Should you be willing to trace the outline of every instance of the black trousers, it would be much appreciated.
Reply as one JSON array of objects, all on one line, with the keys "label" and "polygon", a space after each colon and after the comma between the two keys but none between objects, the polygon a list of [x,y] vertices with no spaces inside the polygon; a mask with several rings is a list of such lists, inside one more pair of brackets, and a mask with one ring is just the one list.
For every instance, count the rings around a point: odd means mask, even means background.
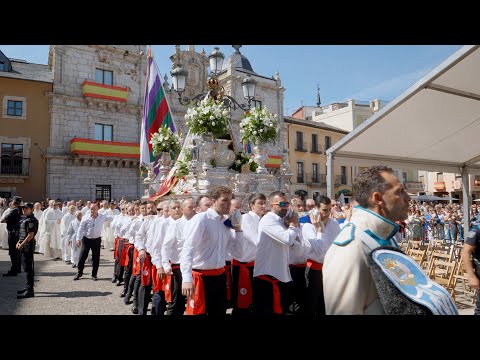
[{"label": "black trousers", "polygon": [[[232,315],[246,316],[252,314],[253,308],[253,302],[249,308],[238,308],[238,302],[237,304],[239,289],[239,284],[240,266],[232,265],[232,292],[231,294],[233,310],[232,311]],[[247,267],[250,277],[252,292],[253,294],[253,273],[254,267]]]},{"label": "black trousers", "polygon": [[154,293],[152,299],[152,304],[151,315],[160,316],[164,316],[167,309],[167,304],[165,298],[165,291],[161,290]]},{"label": "black trousers", "polygon": [[292,279],[292,282],[289,283],[288,294],[288,312],[295,315],[303,315],[305,311],[306,303],[306,281],[305,272],[306,267],[300,267],[290,266],[290,271]]},{"label": "black trousers", "polygon": [[25,289],[27,289],[27,292],[34,292],[34,241],[30,241],[30,243],[21,251],[19,251],[24,272],[26,273],[26,282]]},{"label": "black trousers", "polygon": [[20,252],[16,249],[16,245],[19,239],[18,234],[16,231],[8,231],[8,244],[9,248],[8,250],[11,262],[11,268],[10,272],[15,273],[20,273],[21,271],[21,257]]},{"label": "black trousers", "polygon": [[[148,307],[148,305],[151,299],[151,294],[152,286],[151,284],[146,286],[140,285],[138,293],[138,311],[139,309],[138,315],[146,315]],[[139,276],[139,277],[141,281],[141,277]]]},{"label": "black trousers", "polygon": [[185,308],[186,297],[182,293],[182,276],[180,268],[172,269],[171,283],[169,285],[171,290],[172,302],[167,303],[166,307],[167,315],[180,316],[184,314]]},{"label": "black trousers", "polygon": [[325,315],[325,309],[323,287],[323,276],[321,270],[315,270],[311,268],[307,267],[305,272],[306,282],[306,316],[313,317]]},{"label": "black trousers", "polygon": [[[122,268],[125,268],[124,279],[124,290],[131,295],[133,291],[133,281],[131,286],[130,284],[130,280],[133,272],[133,259],[134,247],[131,247],[128,252],[129,261],[128,262],[127,266]],[[121,278],[117,277],[118,281]],[[121,270],[120,271],[120,275],[122,275]],[[115,275],[116,277],[116,272]]]},{"label": "black trousers", "polygon": [[227,308],[227,297],[226,280],[226,276],[225,272],[220,275],[216,276],[202,276],[204,287],[205,299],[206,315],[213,316],[225,316]]},{"label": "black trousers", "polygon": [[97,276],[99,266],[101,243],[101,238],[91,239],[84,237],[83,236],[83,240],[80,252],[80,256],[78,266],[78,274],[83,275],[84,266],[89,252],[91,248],[92,251],[92,263],[93,261],[92,270],[92,276]]},{"label": "black trousers", "polygon": [[124,268],[125,267],[120,265],[121,256],[123,248],[123,245],[125,241],[129,241],[126,239],[119,239],[118,244],[117,251],[118,257],[115,261],[114,266],[114,276],[117,281],[123,281]]},{"label": "black trousers", "polygon": [[477,290],[476,301],[476,306],[474,311],[474,315],[480,315],[480,291]]},{"label": "black trousers", "polygon": [[[273,285],[271,282],[255,277],[254,280],[254,295],[253,299],[254,303],[254,314],[257,316],[270,316],[275,315],[273,307]],[[280,293],[280,302],[282,310],[282,313],[285,313],[288,307],[288,291],[289,283],[279,282],[277,283]]]}]

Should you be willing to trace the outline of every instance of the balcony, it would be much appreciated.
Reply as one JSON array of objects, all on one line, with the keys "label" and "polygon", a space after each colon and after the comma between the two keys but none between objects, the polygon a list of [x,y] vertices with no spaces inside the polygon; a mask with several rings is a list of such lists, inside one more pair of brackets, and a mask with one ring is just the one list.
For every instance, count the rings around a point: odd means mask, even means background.
[{"label": "balcony", "polygon": [[304,180],[304,175],[303,173],[299,174],[297,172],[297,183],[302,183],[306,182]]},{"label": "balcony", "polygon": [[0,175],[6,175],[13,176],[11,175],[22,176],[30,176],[30,158],[2,158],[0,166]]},{"label": "balcony", "polygon": [[346,185],[347,183],[347,179],[346,175],[336,175],[335,178],[335,185]]},{"label": "balcony", "polygon": [[297,142],[299,141],[296,142],[295,151],[307,152],[308,151],[307,149],[306,142]]},{"label": "balcony", "polygon": [[128,98],[128,88],[101,84],[86,80],[82,84],[82,89],[83,97],[90,97],[123,102],[127,102]]},{"label": "balcony", "polygon": [[446,188],[445,183],[446,182],[434,182],[434,189],[438,191],[445,191]]},{"label": "balcony", "polygon": [[306,180],[307,184],[317,185],[324,186],[326,185],[326,174],[312,173],[307,173],[306,176]]},{"label": "balcony", "polygon": [[309,152],[313,153],[322,154],[322,150],[320,145],[316,144],[312,144],[311,149],[311,151]]},{"label": "balcony", "polygon": [[105,141],[77,138],[73,138],[70,142],[70,149],[71,153],[81,155],[99,156],[106,157],[127,158],[140,159],[140,148],[138,143],[116,142]]}]

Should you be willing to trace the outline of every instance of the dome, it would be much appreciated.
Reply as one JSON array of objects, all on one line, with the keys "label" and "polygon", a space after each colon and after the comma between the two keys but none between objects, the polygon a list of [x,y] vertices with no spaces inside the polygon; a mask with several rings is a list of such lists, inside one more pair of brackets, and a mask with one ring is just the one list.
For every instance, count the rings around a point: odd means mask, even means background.
[{"label": "dome", "polygon": [[222,71],[226,70],[227,69],[233,65],[234,68],[242,70],[256,74],[253,70],[249,60],[243,55],[239,52],[235,52],[223,62]]}]

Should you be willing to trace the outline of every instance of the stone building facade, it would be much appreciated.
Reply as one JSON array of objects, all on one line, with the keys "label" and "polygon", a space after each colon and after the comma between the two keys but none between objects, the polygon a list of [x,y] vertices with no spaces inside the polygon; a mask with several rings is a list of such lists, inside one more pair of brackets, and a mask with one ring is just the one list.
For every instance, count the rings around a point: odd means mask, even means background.
[{"label": "stone building facade", "polygon": [[[225,55],[221,73],[218,76],[218,80],[225,90],[225,95],[229,95],[242,105],[247,103],[243,96],[242,81],[249,75],[257,81],[255,99],[250,106],[266,106],[269,111],[277,114],[279,121],[278,127],[280,143],[278,144],[279,148],[284,148],[285,136],[283,122],[283,106],[285,89],[282,85],[280,77],[278,72],[270,77],[258,74],[254,70],[249,60],[240,52],[240,46],[234,46],[233,52],[228,56],[228,48],[220,49]],[[188,73],[185,91],[182,95],[191,98],[199,94],[207,92],[208,69],[209,65],[208,56],[204,50],[197,52],[194,45],[188,45],[184,51],[177,45],[174,53],[170,58],[173,70],[176,64],[181,64]],[[184,117],[187,108],[178,101],[178,95],[168,83],[165,78],[164,87],[169,96],[169,100],[174,118],[183,134],[187,134]],[[232,126],[235,133],[239,135],[239,123],[243,114],[242,110],[238,108],[232,112]]]},{"label": "stone building facade", "polygon": [[47,196],[51,198],[92,200],[96,198],[119,199],[124,195],[129,199],[139,199],[143,194],[139,171],[139,162],[138,147],[143,107],[147,62],[145,45],[51,45],[49,52],[49,66],[53,74],[53,90],[50,94],[50,113],[51,117],[50,142],[47,153]]}]

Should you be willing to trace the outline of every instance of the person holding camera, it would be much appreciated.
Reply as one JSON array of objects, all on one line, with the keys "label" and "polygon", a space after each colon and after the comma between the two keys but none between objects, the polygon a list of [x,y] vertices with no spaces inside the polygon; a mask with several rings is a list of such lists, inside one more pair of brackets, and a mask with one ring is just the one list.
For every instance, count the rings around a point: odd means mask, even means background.
[{"label": "person holding camera", "polygon": [[24,289],[17,291],[17,299],[20,299],[34,297],[34,260],[35,236],[38,230],[38,221],[33,214],[34,204],[29,201],[22,206],[23,217],[21,218],[19,232],[19,240],[16,245],[16,249],[19,251],[22,265],[23,265],[23,269],[26,274],[26,286]]},{"label": "person holding camera", "polygon": [[11,269],[6,273],[2,275],[6,277],[11,276],[15,276],[22,271],[21,270],[20,255],[16,247],[19,237],[19,227],[22,211],[20,206],[22,202],[22,198],[15,196],[12,201],[13,202],[13,206],[8,213],[6,211],[0,222],[7,224],[8,240],[9,254],[11,261]]},{"label": "person holding camera", "polygon": [[[461,253],[461,256],[463,259],[467,273],[470,287],[477,290],[476,301],[476,306],[474,311],[474,315],[480,315],[480,277],[479,279],[480,271],[480,246],[478,246],[480,242],[480,224],[475,224],[470,230],[467,234]],[[470,259],[473,254],[473,263]]]}]

